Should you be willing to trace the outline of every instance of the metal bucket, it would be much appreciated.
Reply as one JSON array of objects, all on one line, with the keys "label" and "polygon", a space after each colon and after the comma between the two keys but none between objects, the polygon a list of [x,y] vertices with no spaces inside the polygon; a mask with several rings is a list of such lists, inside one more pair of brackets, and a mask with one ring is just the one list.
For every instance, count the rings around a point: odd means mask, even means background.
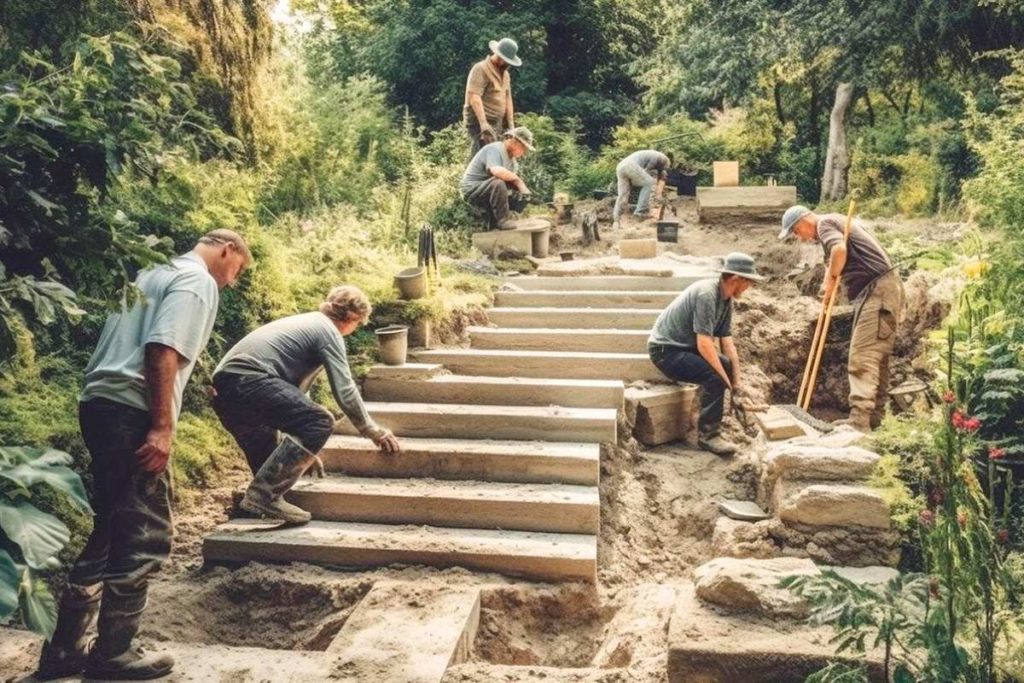
[{"label": "metal bucket", "polygon": [[384,364],[393,366],[404,365],[406,361],[408,346],[408,327],[401,325],[392,325],[375,329],[378,344],[380,358]]},{"label": "metal bucket", "polygon": [[421,298],[426,295],[427,284],[426,267],[420,267],[408,268],[401,271],[394,278],[395,284],[399,291],[402,299],[409,300]]}]

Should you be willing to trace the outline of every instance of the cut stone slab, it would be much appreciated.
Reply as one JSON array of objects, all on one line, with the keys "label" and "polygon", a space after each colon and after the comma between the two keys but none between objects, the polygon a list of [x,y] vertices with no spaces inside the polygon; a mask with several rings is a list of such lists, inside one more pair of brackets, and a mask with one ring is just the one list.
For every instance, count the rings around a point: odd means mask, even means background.
[{"label": "cut stone slab", "polygon": [[826,483],[806,485],[802,482],[789,482],[781,478],[776,485],[775,499],[777,503],[776,512],[783,523],[810,526],[856,526],[886,529],[890,527],[890,509],[881,493],[867,486],[846,485]]},{"label": "cut stone slab", "polygon": [[647,259],[657,257],[657,239],[643,238],[641,239],[621,239],[618,243],[620,257],[626,259]]},{"label": "cut stone slab", "polygon": [[327,471],[363,477],[401,478],[406,477],[524,483],[557,483],[598,486],[600,471],[600,445],[591,443],[567,443],[535,441],[432,439],[402,438],[402,452],[398,455],[384,453],[368,440],[359,436],[331,436],[320,455]]},{"label": "cut stone slab", "polygon": [[625,406],[627,421],[633,423],[633,435],[644,445],[655,446],[674,441],[682,440],[691,435],[696,427],[697,411],[695,404],[697,389],[696,385],[666,385],[646,388],[629,387],[625,391]]},{"label": "cut stone slab", "polygon": [[872,682],[883,683],[882,654],[879,649],[847,657],[835,654],[835,645],[829,642],[834,633],[831,626],[810,626],[806,622],[760,617],[747,613],[725,613],[701,604],[692,585],[684,584],[679,587],[679,597],[669,626],[667,676],[669,683],[791,683],[801,681],[834,661],[866,665]]},{"label": "cut stone slab", "polygon": [[732,215],[741,215],[766,219],[773,216],[777,219],[785,209],[796,203],[796,186],[739,186],[735,187],[697,187],[697,203],[699,220]]},{"label": "cut stone slab", "polygon": [[474,247],[486,254],[494,256],[506,251],[511,251],[540,258],[547,257],[550,223],[543,219],[523,219],[515,229],[505,230],[496,230],[473,233],[471,238]]},{"label": "cut stone slab", "polygon": [[472,326],[468,328],[472,348],[550,351],[573,351],[646,354],[650,331],[646,329],[627,330],[617,329],[593,329],[484,327]]},{"label": "cut stone slab", "polygon": [[726,516],[720,516],[716,521],[712,537],[712,551],[717,556],[725,557],[766,559],[780,556],[782,550],[773,540],[770,533],[773,524],[778,524],[777,520],[768,520],[753,522],[730,519]]},{"label": "cut stone slab", "polygon": [[839,566],[822,567],[822,569],[828,569],[834,572],[840,576],[854,583],[861,585],[871,584],[875,585],[884,584],[899,576],[900,572],[895,568],[880,566],[857,567]]},{"label": "cut stone slab", "polygon": [[739,161],[715,161],[712,163],[713,169],[713,183],[714,187],[734,187],[739,185]]},{"label": "cut stone slab", "polygon": [[479,588],[463,587],[431,587],[409,582],[377,582],[347,619],[342,629],[327,649],[327,654],[335,660],[334,674],[343,680],[362,681],[401,681],[411,683],[440,683],[448,667],[468,659],[479,622],[480,602]]},{"label": "cut stone slab", "polygon": [[363,478],[329,474],[325,479],[300,481],[286,494],[288,500],[308,511],[318,520],[403,525],[407,524],[482,529],[501,529],[578,534],[597,533],[599,526],[599,496],[597,487],[562,484],[529,484],[448,480]]},{"label": "cut stone slab", "polygon": [[783,579],[792,576],[813,576],[821,573],[816,565],[807,559],[781,557],[769,559],[716,558],[694,569],[694,582],[698,597],[706,602],[735,611],[756,612],[768,617],[805,618],[809,612],[809,607],[805,600],[791,591],[779,585]]},{"label": "cut stone slab", "polygon": [[551,406],[619,409],[623,403],[624,386],[621,380],[607,380],[474,376],[446,374],[427,381],[414,381],[368,378],[363,385],[363,398],[370,401],[523,406]]},{"label": "cut stone slab", "polygon": [[490,323],[503,327],[524,328],[538,327],[543,328],[635,329],[650,330],[662,309],[573,308],[546,307],[506,308],[496,307],[486,310]]},{"label": "cut stone slab", "polygon": [[[616,441],[616,410],[597,408],[569,408],[557,406],[502,406],[454,404],[366,402],[366,409],[378,424],[400,436],[431,438],[491,438],[495,439],[573,441],[597,443]],[[335,423],[335,433],[355,435],[359,432],[346,418]]]},{"label": "cut stone slab", "polygon": [[204,539],[203,552],[208,562],[301,562],[352,567],[382,566],[396,563],[442,567],[462,566],[466,568],[550,581],[579,580],[594,582],[596,570],[597,544],[594,534],[555,534],[498,530],[464,529],[313,521],[300,527],[275,526],[261,521],[239,519],[220,526]]},{"label": "cut stone slab", "polygon": [[458,374],[505,377],[512,375],[521,377],[587,379],[617,379],[627,382],[637,380],[656,382],[668,382],[667,378],[654,366],[647,354],[606,353],[464,349],[437,350],[409,352],[419,361],[441,363],[449,370]]},{"label": "cut stone slab", "polygon": [[694,282],[714,274],[709,268],[690,268],[685,275],[647,276],[615,275],[579,275],[531,276],[515,278],[509,282],[524,291],[579,291],[583,292],[604,291],[622,292],[627,291],[665,291],[679,293]]},{"label": "cut stone slab", "polygon": [[769,441],[776,441],[805,436],[807,432],[804,426],[791,415],[775,406],[770,406],[767,411],[752,413],[755,419]]},{"label": "cut stone slab", "polygon": [[495,293],[495,307],[550,307],[583,308],[589,307],[600,308],[666,308],[676,297],[678,292],[670,291],[568,291],[556,290],[542,291],[499,291]]},{"label": "cut stone slab", "polygon": [[740,521],[758,521],[770,518],[770,514],[766,512],[753,501],[735,500],[720,500],[718,503],[719,510],[729,518]]},{"label": "cut stone slab", "polygon": [[434,378],[444,373],[444,367],[439,364],[415,363],[407,363],[402,365],[394,366],[380,364],[372,366],[367,373],[367,378],[379,379],[408,380],[421,380]]},{"label": "cut stone slab", "polygon": [[806,445],[787,445],[769,449],[765,461],[767,478],[772,481],[781,477],[790,480],[827,480],[854,481],[866,479],[872,474],[880,458],[878,454],[856,446],[838,447],[840,448]]}]

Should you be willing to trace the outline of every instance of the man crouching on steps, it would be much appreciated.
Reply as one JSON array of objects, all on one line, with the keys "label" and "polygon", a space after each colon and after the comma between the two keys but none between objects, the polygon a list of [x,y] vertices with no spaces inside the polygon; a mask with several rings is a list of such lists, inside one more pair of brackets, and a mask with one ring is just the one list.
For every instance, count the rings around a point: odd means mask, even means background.
[{"label": "man crouching on steps", "polygon": [[[658,317],[648,340],[648,348],[651,360],[658,369],[670,379],[698,384],[703,388],[699,423],[699,444],[701,448],[722,456],[733,455],[738,448],[719,434],[723,415],[725,390],[730,389],[736,397],[743,393],[740,377],[738,355],[731,335],[732,303],[748,289],[752,282],[764,281],[756,271],[752,257],[735,251],[725,258],[720,277],[700,280],[687,287]],[[721,342],[721,352],[716,348],[715,337]]]},{"label": "man crouching on steps", "polygon": [[231,348],[215,370],[213,407],[225,428],[232,434],[244,452],[254,477],[240,505],[243,510],[296,524],[308,522],[312,516],[306,511],[283,500],[283,496],[313,463],[323,469],[316,456],[333,431],[334,417],[305,394],[319,371],[325,367],[335,400],[360,434],[372,440],[382,450],[391,454],[401,449],[392,432],[379,427],[370,419],[349,369],[344,338],[356,330],[370,315],[371,305],[364,292],[353,286],[340,286],[333,289],[317,311],[276,320],[253,331]]}]

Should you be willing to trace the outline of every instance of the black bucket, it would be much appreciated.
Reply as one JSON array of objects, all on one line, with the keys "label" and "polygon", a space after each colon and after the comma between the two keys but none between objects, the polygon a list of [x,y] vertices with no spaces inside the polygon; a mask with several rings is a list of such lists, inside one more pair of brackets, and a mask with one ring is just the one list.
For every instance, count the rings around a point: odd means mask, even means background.
[{"label": "black bucket", "polygon": [[697,174],[695,171],[684,172],[677,169],[671,169],[668,173],[666,181],[666,185],[676,188],[678,196],[696,196]]},{"label": "black bucket", "polygon": [[678,240],[678,229],[679,225],[678,220],[663,220],[657,222],[657,241],[662,242],[667,242],[676,243]]}]

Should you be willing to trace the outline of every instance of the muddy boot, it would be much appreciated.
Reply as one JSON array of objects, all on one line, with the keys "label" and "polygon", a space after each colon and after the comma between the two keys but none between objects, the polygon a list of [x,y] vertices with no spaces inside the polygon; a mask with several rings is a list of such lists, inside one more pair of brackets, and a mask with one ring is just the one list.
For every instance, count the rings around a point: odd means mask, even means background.
[{"label": "muddy boot", "polygon": [[37,680],[46,681],[80,674],[85,667],[89,648],[92,644],[92,639],[87,635],[95,621],[99,610],[102,584],[98,583],[90,586],[71,584],[67,586],[60,603],[56,628],[51,639],[43,644],[37,671],[33,674]]},{"label": "muddy boot", "polygon": [[283,500],[282,496],[294,485],[305,471],[315,460],[315,456],[287,434],[256,474],[240,504],[241,508],[248,512],[295,524],[301,524],[310,521],[311,513]]},{"label": "muddy boot", "polygon": [[89,678],[104,680],[147,680],[161,677],[170,673],[175,664],[171,655],[146,653],[140,645],[132,646],[132,642],[139,629],[142,614],[146,604],[146,590],[126,595],[120,595],[108,586],[104,592],[98,623],[98,639],[88,657],[84,675]]},{"label": "muddy boot", "polygon": [[833,424],[837,426],[849,426],[863,433],[867,434],[872,431],[871,419],[869,415],[861,411],[855,409],[850,412],[850,417],[834,421]]},{"label": "muddy boot", "polygon": [[720,456],[732,456],[737,452],[738,448],[735,444],[725,439],[717,432],[707,433],[701,435],[698,440],[698,446],[703,449]]}]

